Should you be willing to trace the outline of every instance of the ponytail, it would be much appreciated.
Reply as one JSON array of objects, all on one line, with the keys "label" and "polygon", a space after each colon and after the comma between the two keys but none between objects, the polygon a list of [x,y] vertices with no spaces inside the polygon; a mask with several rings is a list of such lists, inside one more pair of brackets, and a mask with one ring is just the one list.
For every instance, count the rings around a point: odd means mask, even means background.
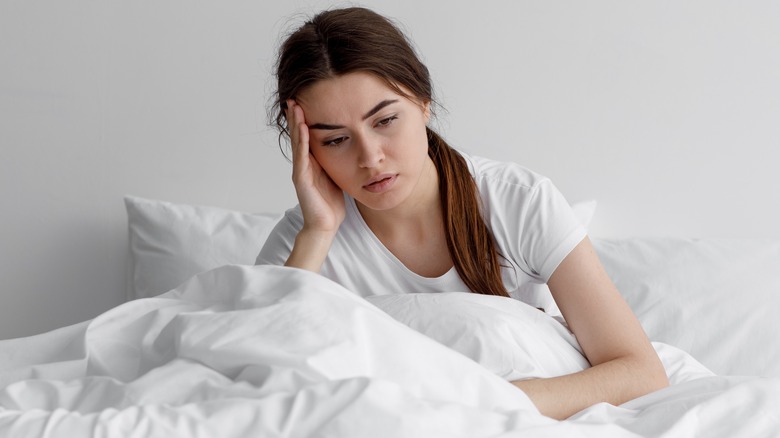
[{"label": "ponytail", "polygon": [[492,234],[485,223],[481,213],[481,205],[476,184],[463,157],[453,149],[433,130],[426,128],[428,139],[428,153],[437,168],[447,245],[456,270],[464,282],[473,292],[489,295],[509,296],[502,280],[498,254]]}]

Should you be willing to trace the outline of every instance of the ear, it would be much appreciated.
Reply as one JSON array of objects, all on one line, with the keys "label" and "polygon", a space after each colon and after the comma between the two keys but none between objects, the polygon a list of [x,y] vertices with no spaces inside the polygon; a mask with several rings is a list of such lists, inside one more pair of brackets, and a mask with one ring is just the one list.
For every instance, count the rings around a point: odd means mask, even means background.
[{"label": "ear", "polygon": [[427,125],[430,120],[431,116],[431,101],[427,101],[422,103],[422,108],[425,124]]}]

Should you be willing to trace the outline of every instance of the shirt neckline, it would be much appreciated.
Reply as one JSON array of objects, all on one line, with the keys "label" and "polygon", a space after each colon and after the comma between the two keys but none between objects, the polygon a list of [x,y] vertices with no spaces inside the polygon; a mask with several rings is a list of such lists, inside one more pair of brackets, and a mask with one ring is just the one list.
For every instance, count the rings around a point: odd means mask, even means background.
[{"label": "shirt neckline", "polygon": [[460,279],[454,266],[440,276],[436,277],[425,277],[414,272],[404,265],[381,241],[374,233],[367,224],[358,209],[354,198],[345,194],[345,203],[350,210],[351,215],[357,223],[362,232],[377,248],[381,253],[397,267],[400,272],[416,281],[434,284],[448,282]]}]

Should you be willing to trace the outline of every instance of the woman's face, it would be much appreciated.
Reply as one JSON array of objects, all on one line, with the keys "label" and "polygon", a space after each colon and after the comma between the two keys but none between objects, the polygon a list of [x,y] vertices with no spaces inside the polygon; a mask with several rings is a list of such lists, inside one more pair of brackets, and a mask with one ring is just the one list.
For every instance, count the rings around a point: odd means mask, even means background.
[{"label": "woman's face", "polygon": [[309,126],[310,151],[335,184],[363,205],[374,210],[389,210],[423,198],[429,191],[431,182],[437,180],[434,164],[427,154],[428,148],[426,126],[430,116],[429,103],[416,102],[400,95],[379,78],[368,73],[358,72],[319,81],[299,94],[296,100],[304,111],[305,123]]}]

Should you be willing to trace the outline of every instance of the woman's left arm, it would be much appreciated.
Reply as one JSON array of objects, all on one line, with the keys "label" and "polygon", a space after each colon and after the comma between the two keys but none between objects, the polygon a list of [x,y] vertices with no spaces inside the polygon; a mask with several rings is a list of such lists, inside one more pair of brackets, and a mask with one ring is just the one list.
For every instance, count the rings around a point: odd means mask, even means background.
[{"label": "woman's left arm", "polygon": [[577,373],[553,378],[516,381],[512,382],[526,393],[544,415],[555,418],[564,419],[581,410],[599,402],[606,402],[617,405],[669,385],[668,380],[662,364],[639,322],[604,270],[587,236],[566,257],[552,275],[548,283],[551,292],[567,323],[577,339],[592,367]]}]

